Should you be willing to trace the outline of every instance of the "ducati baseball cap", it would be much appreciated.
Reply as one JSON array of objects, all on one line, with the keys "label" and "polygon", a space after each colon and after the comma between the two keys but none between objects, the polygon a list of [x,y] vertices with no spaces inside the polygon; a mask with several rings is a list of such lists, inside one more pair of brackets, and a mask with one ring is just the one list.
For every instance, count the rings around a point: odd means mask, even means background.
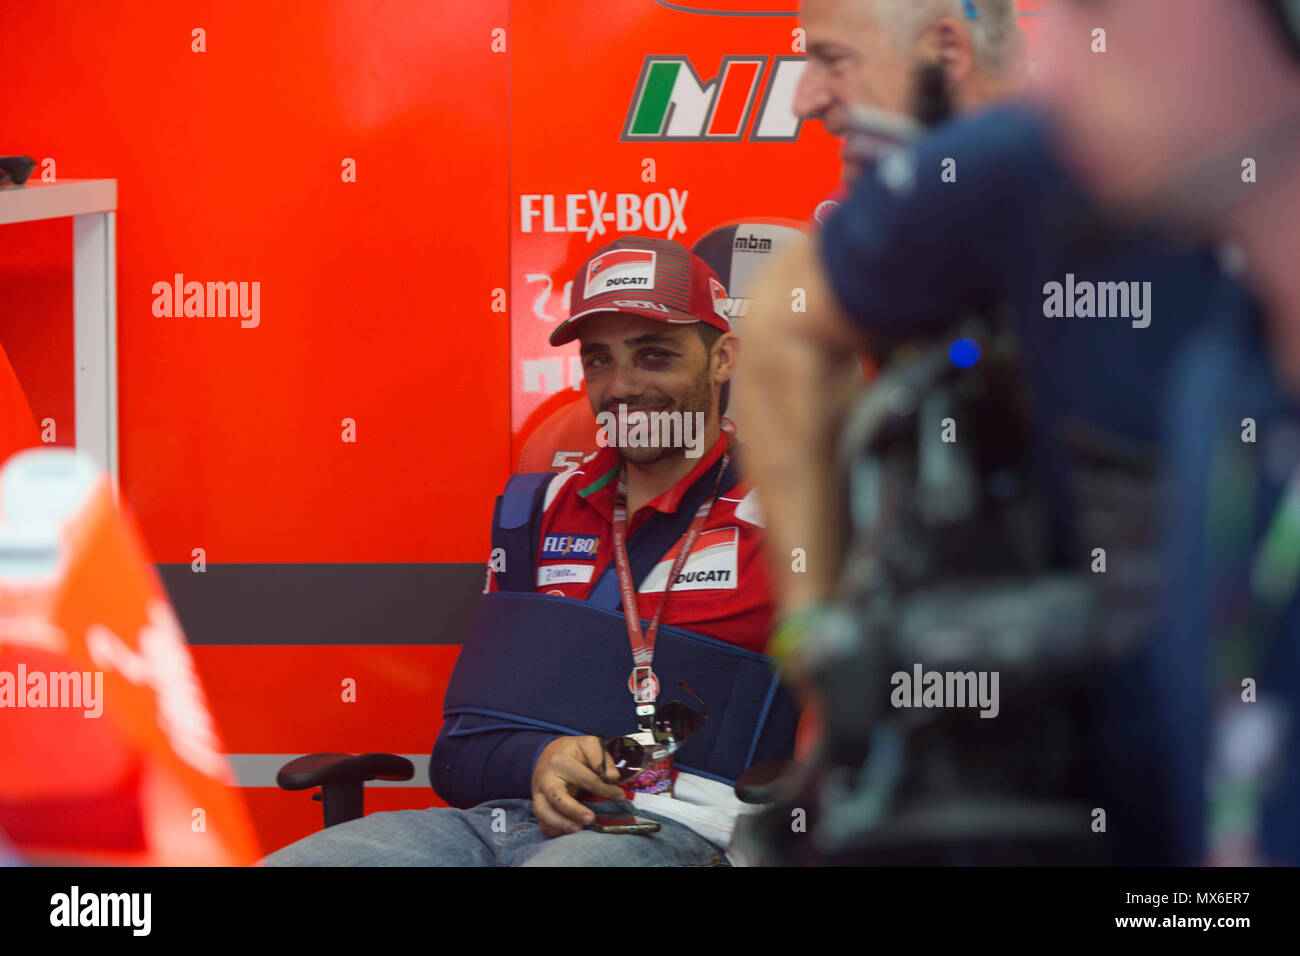
[{"label": "ducati baseball cap", "polygon": [[606,313],[628,313],[671,323],[707,323],[725,332],[732,330],[726,314],[727,292],[712,268],[680,243],[658,238],[625,237],[602,247],[584,263],[574,280],[571,291],[569,317],[556,328],[548,341],[555,347],[577,339],[579,324],[589,316]]}]

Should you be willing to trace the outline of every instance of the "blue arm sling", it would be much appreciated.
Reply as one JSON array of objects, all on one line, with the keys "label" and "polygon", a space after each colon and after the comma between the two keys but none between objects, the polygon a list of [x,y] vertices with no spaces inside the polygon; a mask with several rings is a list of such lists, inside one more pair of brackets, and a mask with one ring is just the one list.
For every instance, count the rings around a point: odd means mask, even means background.
[{"label": "blue arm sling", "polygon": [[[529,796],[531,770],[542,748],[557,736],[595,734],[615,736],[635,730],[634,704],[626,685],[632,659],[616,581],[601,580],[587,601],[533,593],[541,506],[551,473],[513,476],[496,506],[492,546],[505,552],[505,568],[495,573],[499,591],[483,595],[444,699],[444,725],[433,752],[429,775],[435,790],[452,806],[471,806],[488,799]],[[654,665],[661,682],[660,700],[689,699],[675,684],[682,678],[708,703],[710,716],[703,729],[676,753],[679,769],[731,784],[751,763],[791,757],[798,711],[771,658],[687,630],[661,625]],[[689,489],[676,513],[652,515],[627,542],[634,580],[640,581],[684,532],[701,500],[712,490],[711,470]],[[722,480],[723,492],[735,484],[737,476],[729,473]]]}]

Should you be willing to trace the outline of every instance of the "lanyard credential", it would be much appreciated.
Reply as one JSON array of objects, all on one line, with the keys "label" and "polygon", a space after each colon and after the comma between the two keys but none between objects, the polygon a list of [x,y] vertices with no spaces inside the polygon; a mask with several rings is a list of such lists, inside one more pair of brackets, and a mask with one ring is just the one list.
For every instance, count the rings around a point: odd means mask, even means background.
[{"label": "lanyard credential", "polygon": [[727,449],[722,458],[711,494],[702,502],[681,542],[664,587],[663,596],[647,629],[642,630],[626,547],[627,509],[626,464],[620,465],[612,522],[615,560],[634,666],[629,678],[628,687],[634,698],[639,723],[643,730],[650,731],[659,687],[658,680],[652,669],[655,643],[660,622],[671,588],[676,581],[696,541],[718,495],[722,477],[730,464],[732,424],[724,419],[722,425],[727,441]]}]

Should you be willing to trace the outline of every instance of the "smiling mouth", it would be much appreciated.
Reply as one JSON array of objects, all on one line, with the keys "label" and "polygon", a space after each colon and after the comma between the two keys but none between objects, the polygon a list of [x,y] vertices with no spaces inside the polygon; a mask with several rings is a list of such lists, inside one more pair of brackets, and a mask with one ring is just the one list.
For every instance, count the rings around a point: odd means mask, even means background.
[{"label": "smiling mouth", "polygon": [[[639,413],[649,414],[660,411],[665,411],[670,407],[667,405],[660,405],[658,406],[648,406],[626,407],[624,413],[628,416]],[[619,414],[618,405],[608,410],[615,414]]]}]

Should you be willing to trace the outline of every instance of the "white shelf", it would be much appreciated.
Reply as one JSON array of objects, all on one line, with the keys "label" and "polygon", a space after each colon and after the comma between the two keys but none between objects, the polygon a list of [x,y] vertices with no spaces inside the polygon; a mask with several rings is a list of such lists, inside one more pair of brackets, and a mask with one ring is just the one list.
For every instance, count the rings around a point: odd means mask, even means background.
[{"label": "white shelf", "polygon": [[[115,211],[117,202],[117,182],[112,179],[88,180],[71,180],[54,183],[42,183],[30,180],[25,185],[0,187],[0,225],[80,215]],[[33,170],[33,176],[40,174],[38,168]]]}]

